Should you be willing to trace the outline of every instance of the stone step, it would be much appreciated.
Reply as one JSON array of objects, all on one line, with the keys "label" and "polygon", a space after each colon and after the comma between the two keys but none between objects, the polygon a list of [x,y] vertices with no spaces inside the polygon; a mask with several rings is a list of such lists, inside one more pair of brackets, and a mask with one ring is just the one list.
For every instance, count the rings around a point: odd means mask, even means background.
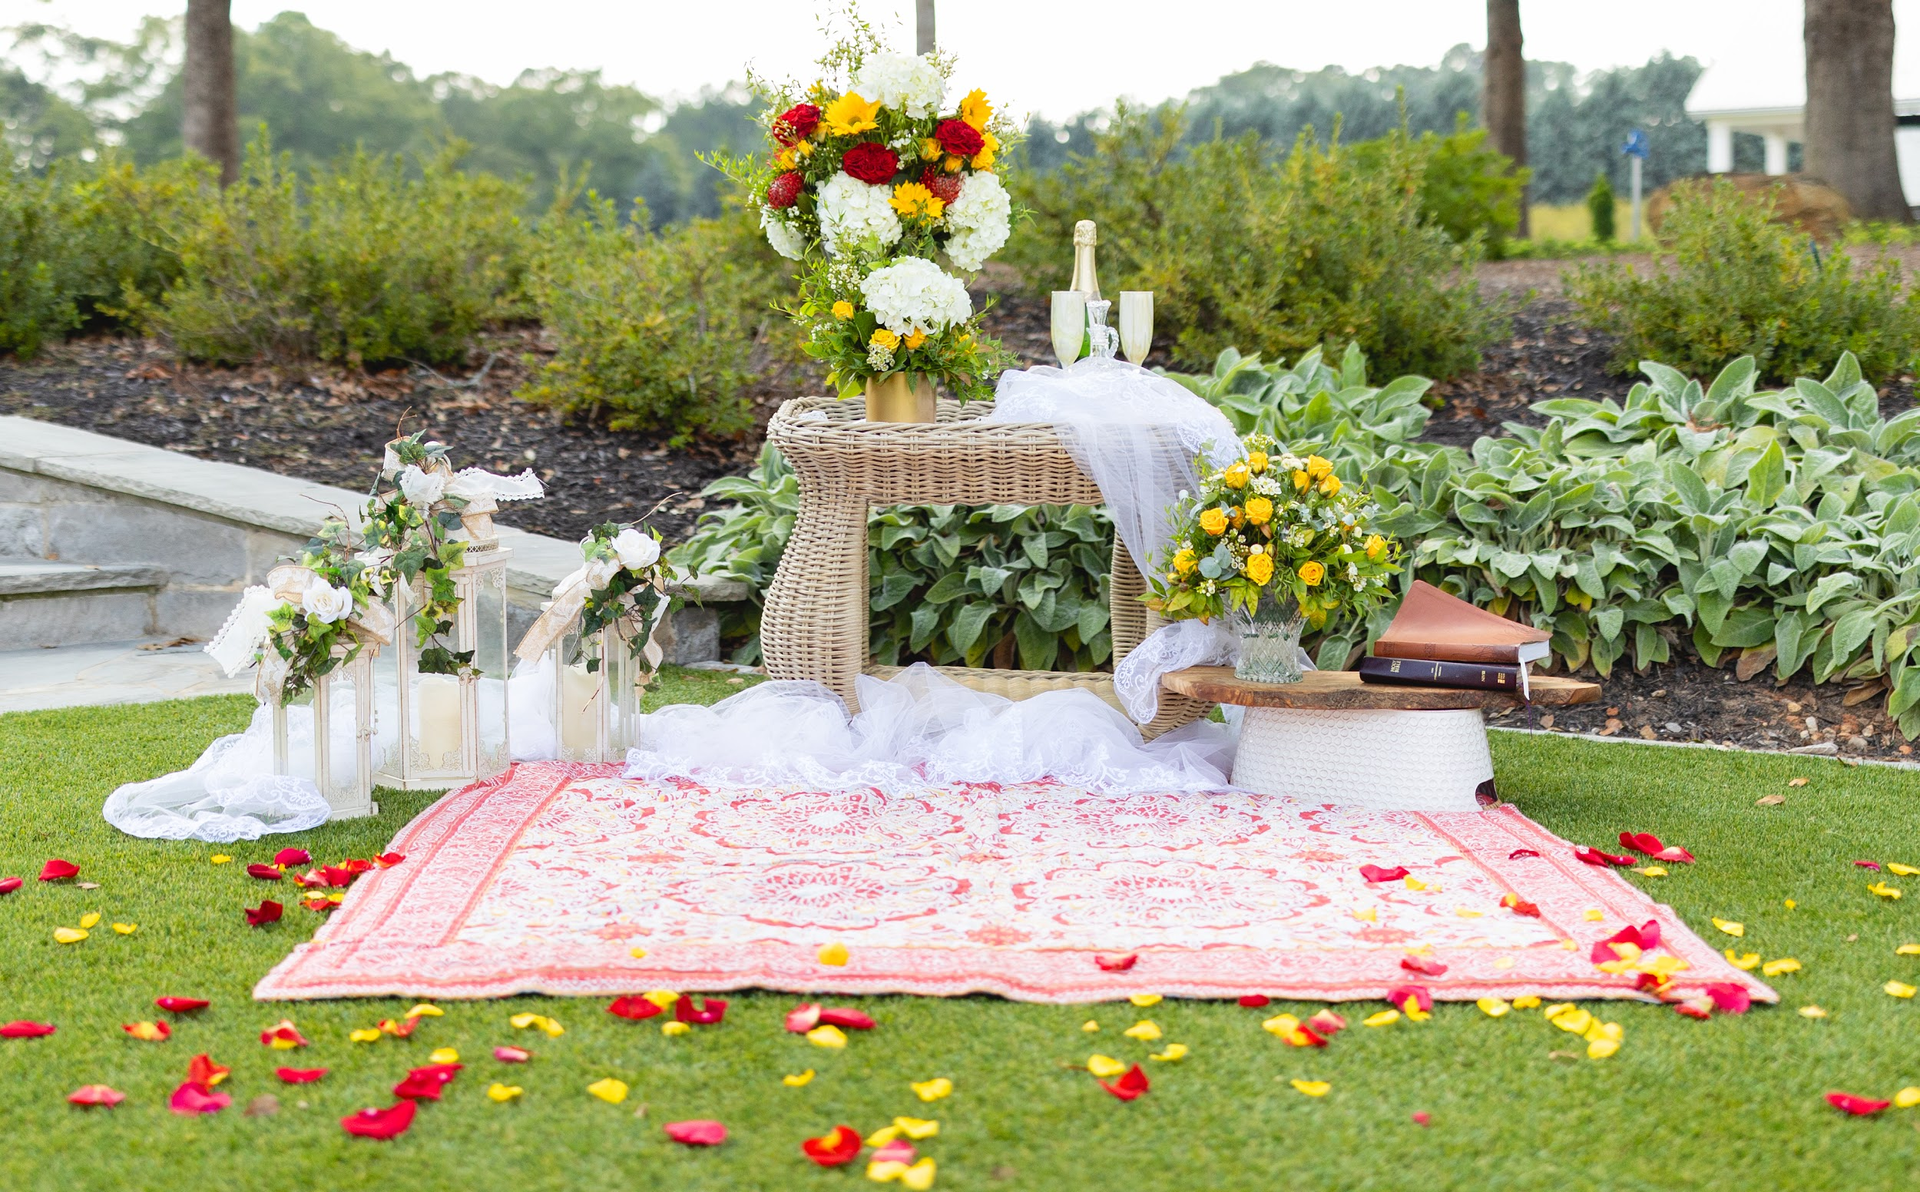
[{"label": "stone step", "polygon": [[156,633],[156,596],[168,583],[165,569],[142,564],[90,565],[41,559],[0,557],[0,651],[100,642],[122,642]]}]

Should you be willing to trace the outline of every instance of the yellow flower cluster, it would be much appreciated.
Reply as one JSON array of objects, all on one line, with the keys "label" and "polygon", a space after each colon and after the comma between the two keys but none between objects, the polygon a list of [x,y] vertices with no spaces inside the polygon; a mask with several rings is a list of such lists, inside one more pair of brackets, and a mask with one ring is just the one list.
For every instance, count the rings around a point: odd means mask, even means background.
[{"label": "yellow flower cluster", "polygon": [[876,101],[869,101],[855,92],[848,92],[828,104],[822,114],[823,121],[829,133],[838,136],[849,136],[877,128],[877,115],[881,105]]},{"label": "yellow flower cluster", "polygon": [[918,182],[902,182],[894,190],[888,204],[901,216],[908,219],[919,219],[931,222],[940,218],[946,205],[945,201],[932,193],[930,189]]}]

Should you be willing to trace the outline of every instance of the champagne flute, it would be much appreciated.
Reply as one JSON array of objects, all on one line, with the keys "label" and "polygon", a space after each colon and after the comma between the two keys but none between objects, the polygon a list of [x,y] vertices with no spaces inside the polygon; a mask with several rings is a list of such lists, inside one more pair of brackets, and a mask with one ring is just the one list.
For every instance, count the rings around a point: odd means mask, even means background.
[{"label": "champagne flute", "polygon": [[1052,291],[1051,298],[1051,339],[1057,357],[1063,368],[1070,366],[1079,356],[1086,337],[1086,316],[1087,292],[1078,290]]},{"label": "champagne flute", "polygon": [[1153,326],[1153,291],[1121,291],[1118,327],[1122,348],[1127,359],[1137,366],[1143,364],[1151,349]]}]

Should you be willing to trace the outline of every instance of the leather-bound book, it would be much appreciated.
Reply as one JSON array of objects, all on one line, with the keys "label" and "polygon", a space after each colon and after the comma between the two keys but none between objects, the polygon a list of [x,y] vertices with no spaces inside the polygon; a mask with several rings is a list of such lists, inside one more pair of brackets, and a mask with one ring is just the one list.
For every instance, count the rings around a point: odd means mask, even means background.
[{"label": "leather-bound book", "polygon": [[1373,644],[1374,657],[1413,659],[1447,662],[1517,665],[1547,656],[1550,633],[1501,617],[1453,596],[1425,582],[1416,580],[1389,627]]},{"label": "leather-bound book", "polygon": [[1498,690],[1528,695],[1527,669],[1524,664],[1512,665],[1485,663],[1467,663],[1379,657],[1363,657],[1358,661],[1357,670],[1362,682]]}]

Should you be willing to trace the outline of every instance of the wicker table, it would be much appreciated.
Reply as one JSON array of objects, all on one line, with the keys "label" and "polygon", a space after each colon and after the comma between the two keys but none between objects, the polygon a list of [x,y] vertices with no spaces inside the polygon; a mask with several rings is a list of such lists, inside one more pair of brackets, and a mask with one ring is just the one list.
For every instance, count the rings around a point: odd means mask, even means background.
[{"label": "wicker table", "polygon": [[[1264,684],[1237,679],[1230,667],[1194,667],[1164,675],[1161,685],[1169,694],[1247,707],[1232,778],[1238,786],[1270,794],[1383,809],[1462,810],[1494,802],[1496,797],[1482,709],[1521,706],[1516,694],[1491,690],[1362,683],[1356,671],[1311,671],[1294,684]],[[1599,700],[1599,685],[1550,676],[1532,676],[1530,686],[1534,704],[1556,707]]]},{"label": "wicker table", "polygon": [[[992,402],[961,404],[942,399],[936,423],[869,423],[859,402],[813,397],[785,401],[769,425],[768,438],[792,466],[799,480],[801,501],[796,523],[767,596],[760,630],[767,671],[774,678],[819,680],[856,708],[854,681],[861,672],[889,676],[898,669],[872,666],[869,651],[868,515],[870,506],[894,504],[1101,504],[1104,499],[1095,483],[1076,467],[1050,424],[985,422]],[[976,689],[1019,699],[1042,692],[1078,687],[1092,691],[1118,708],[1109,674],[942,667],[940,672]],[[1113,660],[1117,662],[1163,622],[1138,601],[1145,581],[1116,537],[1109,590]],[[1212,706],[1209,701],[1175,695],[1162,698],[1159,715],[1141,731],[1149,737],[1198,718]]]}]

